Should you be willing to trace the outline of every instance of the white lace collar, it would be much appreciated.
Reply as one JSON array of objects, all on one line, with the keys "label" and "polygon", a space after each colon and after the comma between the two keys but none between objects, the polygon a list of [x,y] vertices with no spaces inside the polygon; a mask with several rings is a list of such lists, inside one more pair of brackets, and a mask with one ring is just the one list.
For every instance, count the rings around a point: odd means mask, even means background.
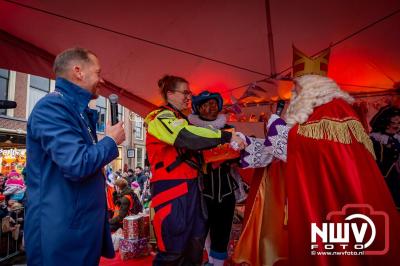
[{"label": "white lace collar", "polygon": [[211,121],[202,120],[198,115],[190,114],[188,117],[189,122],[192,124],[196,126],[203,127],[210,127],[216,129],[220,129],[224,127],[227,121],[227,119],[225,115],[223,114],[218,114],[218,115],[216,119],[217,120]]},{"label": "white lace collar", "polygon": [[[373,132],[369,135],[374,139],[382,144],[387,144],[389,140],[389,135],[384,134],[377,132]],[[392,137],[395,139],[400,142],[400,135],[398,134],[396,134]]]}]

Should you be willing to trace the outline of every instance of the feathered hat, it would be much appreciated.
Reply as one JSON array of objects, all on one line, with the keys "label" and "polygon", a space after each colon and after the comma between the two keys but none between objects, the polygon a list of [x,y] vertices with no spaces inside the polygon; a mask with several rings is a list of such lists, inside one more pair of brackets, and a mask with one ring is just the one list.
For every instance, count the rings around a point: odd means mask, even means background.
[{"label": "feathered hat", "polygon": [[218,108],[219,112],[222,110],[223,104],[223,100],[220,94],[218,93],[212,93],[208,91],[204,91],[202,92],[196,96],[192,96],[192,109],[194,114],[198,115],[199,113],[199,109],[201,105],[211,99],[215,99],[216,100],[218,104]]}]

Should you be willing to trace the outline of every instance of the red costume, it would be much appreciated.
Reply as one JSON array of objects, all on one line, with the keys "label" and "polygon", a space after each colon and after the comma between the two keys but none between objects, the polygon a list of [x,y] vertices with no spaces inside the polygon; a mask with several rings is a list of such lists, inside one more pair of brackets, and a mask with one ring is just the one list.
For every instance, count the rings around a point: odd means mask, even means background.
[{"label": "red costume", "polygon": [[[400,251],[398,229],[400,225],[394,203],[382,176],[375,162],[372,144],[356,114],[347,102],[341,99],[334,99],[329,102],[320,106],[316,107],[305,123],[297,124],[289,131],[286,181],[288,196],[289,214],[289,265],[399,265],[398,259],[395,254]],[[322,255],[311,255],[311,223],[320,223],[327,222],[327,214],[332,211],[339,211],[347,204],[369,204],[376,211],[383,211],[388,214],[390,227],[389,235],[390,249],[385,255],[367,256],[354,256],[338,255],[334,256]],[[385,237],[380,229],[383,229],[377,225],[377,235],[374,243],[376,248],[382,247]],[[341,247],[335,247],[333,251],[342,251]],[[315,251],[326,250],[320,246]]]},{"label": "red costume", "polygon": [[[355,99],[340,89],[334,81],[326,77],[329,54],[329,49],[312,59],[294,48],[293,70],[295,86],[286,116],[286,122],[291,128],[288,135],[287,148],[287,160],[284,172],[277,167],[271,166],[269,176],[265,174],[260,185],[256,187],[258,192],[252,205],[250,214],[237,247],[235,257],[237,262],[247,262],[253,265],[297,265],[301,266],[322,265],[385,265],[398,265],[398,255],[400,248],[398,231],[400,227],[399,217],[389,191],[375,161],[375,156],[372,143],[357,115],[350,105]],[[285,221],[285,190],[288,198],[288,235],[286,243]],[[285,176],[285,180],[277,179],[281,172]],[[259,151],[259,156],[254,158],[262,158],[263,153]]]}]

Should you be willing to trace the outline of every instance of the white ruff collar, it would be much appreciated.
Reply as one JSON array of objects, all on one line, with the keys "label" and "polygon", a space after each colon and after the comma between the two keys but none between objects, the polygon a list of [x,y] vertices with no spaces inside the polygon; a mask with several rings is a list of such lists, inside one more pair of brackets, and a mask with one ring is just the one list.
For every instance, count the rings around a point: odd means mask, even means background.
[{"label": "white ruff collar", "polygon": [[189,122],[194,125],[196,126],[203,127],[210,127],[216,129],[220,129],[224,127],[226,123],[227,119],[225,115],[223,114],[218,114],[218,115],[216,119],[217,120],[211,121],[202,120],[198,115],[190,114],[188,117]]},{"label": "white ruff collar", "polygon": [[[373,132],[369,135],[374,139],[382,144],[388,144],[389,140],[389,135],[377,132]],[[394,136],[393,134],[393,138],[400,142],[400,136],[399,134],[395,134]]]}]

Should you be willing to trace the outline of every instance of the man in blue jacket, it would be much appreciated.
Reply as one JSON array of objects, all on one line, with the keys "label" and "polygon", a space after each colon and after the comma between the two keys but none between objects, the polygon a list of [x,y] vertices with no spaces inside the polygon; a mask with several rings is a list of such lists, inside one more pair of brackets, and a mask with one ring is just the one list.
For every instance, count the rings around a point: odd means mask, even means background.
[{"label": "man in blue jacket", "polygon": [[37,103],[29,118],[27,130],[27,200],[25,236],[28,265],[86,265],[98,265],[101,256],[115,257],[111,239],[106,209],[105,178],[102,171],[103,167],[119,156],[117,146],[126,139],[122,122],[106,128],[106,136],[98,142],[96,132],[97,111],[88,108],[89,100],[98,98],[98,87],[103,81],[100,76],[100,65],[96,55],[86,49],[72,48],[63,52],[56,57],[54,64],[54,71],[57,77],[55,92],[49,94]]}]

